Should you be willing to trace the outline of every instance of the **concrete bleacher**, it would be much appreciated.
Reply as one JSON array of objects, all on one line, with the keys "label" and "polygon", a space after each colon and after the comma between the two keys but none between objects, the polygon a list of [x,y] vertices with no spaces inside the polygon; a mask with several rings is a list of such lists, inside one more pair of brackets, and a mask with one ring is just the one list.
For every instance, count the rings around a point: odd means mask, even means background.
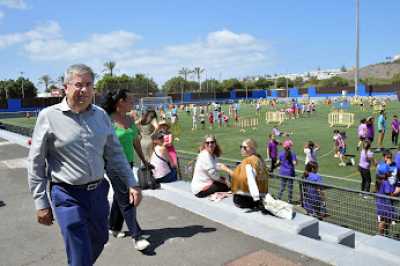
[{"label": "concrete bleacher", "polygon": [[[161,190],[147,190],[143,193],[148,196],[152,196],[170,203],[249,235],[277,245],[335,265],[399,265],[400,255],[394,252],[400,250],[400,242],[383,237],[371,236],[332,224],[326,223],[297,212],[293,220],[286,220],[276,217],[235,207],[231,197],[218,202],[213,202],[206,198],[199,199],[193,195],[190,188],[190,183],[182,181],[162,185]],[[380,246],[385,246],[390,242],[391,248],[387,250],[384,256],[376,254]]]}]

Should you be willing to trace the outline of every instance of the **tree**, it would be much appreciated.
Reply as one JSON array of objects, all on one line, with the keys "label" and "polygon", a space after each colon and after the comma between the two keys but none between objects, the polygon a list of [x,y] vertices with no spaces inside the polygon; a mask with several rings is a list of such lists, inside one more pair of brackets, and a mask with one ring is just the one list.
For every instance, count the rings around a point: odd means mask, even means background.
[{"label": "tree", "polygon": [[347,72],[347,69],[344,64],[340,69],[341,72]]},{"label": "tree", "polygon": [[24,87],[24,94],[25,98],[31,98],[36,97],[37,93],[37,89],[31,81],[22,77],[21,77],[16,80],[1,80],[0,83],[0,97],[3,99],[15,99],[22,98],[22,83]]},{"label": "tree", "polygon": [[270,79],[260,78],[254,83],[255,87],[255,88],[260,89],[266,89],[272,87],[274,85],[274,81]]},{"label": "tree", "polygon": [[197,78],[198,80],[199,88],[199,92],[201,92],[201,74],[206,70],[199,67],[195,67],[193,70],[193,72]]},{"label": "tree", "polygon": [[41,76],[39,79],[39,84],[43,84],[45,87],[45,92],[50,92],[49,87],[49,85],[53,84],[53,82],[50,77],[50,76],[46,74],[46,75]]},{"label": "tree", "polygon": [[293,81],[292,81],[289,79],[285,77],[279,77],[276,81],[276,87],[279,88],[284,88],[288,87],[289,88],[294,86]]},{"label": "tree", "polygon": [[240,90],[244,89],[243,84],[236,79],[230,79],[222,81],[221,87],[223,92],[228,92],[232,90]]},{"label": "tree", "polygon": [[154,81],[154,80],[150,78],[143,74],[137,74],[131,77],[123,73],[121,76],[112,76],[109,74],[107,74],[97,81],[96,86],[96,91],[100,92],[109,91],[114,91],[120,89],[125,89],[132,93],[144,95],[151,95],[155,93],[158,89],[158,85]]},{"label": "tree", "polygon": [[172,77],[172,78],[166,81],[162,87],[163,92],[166,93],[179,93],[181,92],[183,88],[188,87],[186,86],[185,86],[187,82],[184,78],[180,76],[175,76],[177,77]]},{"label": "tree", "polygon": [[303,78],[299,76],[298,78],[297,76],[293,82],[294,86],[297,87],[302,87],[304,82]]},{"label": "tree", "polygon": [[318,85],[321,87],[345,87],[349,85],[348,79],[347,81],[346,79],[337,76],[327,79],[321,80]]},{"label": "tree", "polygon": [[116,66],[116,62],[114,61],[108,61],[104,63],[104,67],[107,68],[103,71],[108,71],[108,73],[112,78],[113,74],[113,70],[114,70]]}]

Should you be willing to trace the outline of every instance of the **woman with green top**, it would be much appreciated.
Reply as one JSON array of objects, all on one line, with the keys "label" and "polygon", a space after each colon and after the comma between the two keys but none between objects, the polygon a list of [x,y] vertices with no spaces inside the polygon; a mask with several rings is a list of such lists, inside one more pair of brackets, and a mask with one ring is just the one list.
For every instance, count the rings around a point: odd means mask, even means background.
[{"label": "woman with green top", "polygon": [[[139,131],[134,121],[128,114],[132,109],[133,105],[133,101],[132,97],[127,95],[127,90],[119,90],[117,91],[108,93],[102,107],[110,115],[116,135],[118,138],[129,163],[133,166],[134,158],[134,150],[136,151],[144,165],[148,167],[152,167],[145,159],[141,148]],[[133,240],[134,245],[137,250],[144,250],[151,244],[141,236],[141,229],[136,218],[136,208],[129,202],[128,187],[116,178],[111,180],[114,191],[113,201],[109,219],[109,226],[110,232],[113,236],[118,238],[125,237],[125,234],[121,232],[124,218]]]}]

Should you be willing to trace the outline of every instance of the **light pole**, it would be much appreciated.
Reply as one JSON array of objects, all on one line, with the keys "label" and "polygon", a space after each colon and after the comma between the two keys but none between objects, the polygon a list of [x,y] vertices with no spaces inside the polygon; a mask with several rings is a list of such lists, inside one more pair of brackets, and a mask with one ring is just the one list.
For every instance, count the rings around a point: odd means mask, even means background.
[{"label": "light pole", "polygon": [[149,97],[149,74],[148,72],[146,77],[147,81],[147,97]]},{"label": "light pole", "polygon": [[22,97],[23,99],[24,97],[24,80],[23,76],[24,72],[20,72],[22,81],[21,85]]},{"label": "light pole", "polygon": [[354,79],[355,83],[355,88],[354,92],[356,97],[358,95],[358,91],[359,73],[359,30],[360,32],[359,23],[359,11],[360,5],[359,0],[356,0],[356,66]]}]

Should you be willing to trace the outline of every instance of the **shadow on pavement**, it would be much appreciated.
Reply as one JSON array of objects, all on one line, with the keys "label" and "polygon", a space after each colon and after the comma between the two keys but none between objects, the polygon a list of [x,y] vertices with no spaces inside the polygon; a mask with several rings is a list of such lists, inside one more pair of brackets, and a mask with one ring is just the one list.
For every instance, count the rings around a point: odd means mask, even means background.
[{"label": "shadow on pavement", "polygon": [[143,234],[150,235],[149,240],[151,244],[146,250],[142,252],[145,255],[152,256],[156,255],[155,250],[160,246],[166,241],[170,239],[177,238],[188,238],[200,233],[206,233],[215,232],[217,228],[206,227],[199,225],[193,225],[189,226],[175,228],[167,228],[148,230],[143,230]]},{"label": "shadow on pavement", "polygon": [[4,202],[5,201],[0,201],[0,207],[2,207],[6,205]]}]

